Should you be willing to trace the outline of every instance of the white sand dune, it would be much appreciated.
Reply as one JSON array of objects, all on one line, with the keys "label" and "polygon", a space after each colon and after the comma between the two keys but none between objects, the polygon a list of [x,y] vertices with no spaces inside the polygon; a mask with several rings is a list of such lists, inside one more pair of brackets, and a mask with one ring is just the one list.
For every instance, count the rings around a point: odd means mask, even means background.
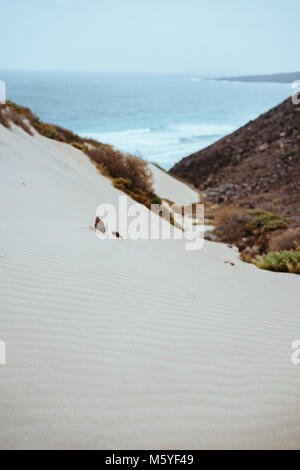
[{"label": "white sand dune", "polygon": [[199,202],[200,197],[198,192],[189,187],[189,186],[174,178],[170,175],[153,164],[150,163],[149,166],[152,172],[154,178],[154,182],[153,186],[155,191],[161,198],[166,199],[174,203],[183,204],[195,203]]},{"label": "white sand dune", "polygon": [[[0,172],[1,178],[0,261],[1,295],[0,340],[6,341],[7,366],[0,366],[0,448],[5,449],[73,449],[127,449],[300,448],[300,368],[291,363],[291,342],[300,338],[299,298],[299,277],[262,271],[239,261],[236,251],[219,244],[206,242],[203,251],[185,252],[183,240],[163,241],[99,240],[89,226],[94,221],[96,206],[102,202],[117,202],[119,193],[106,178],[102,177],[84,155],[73,147],[37,136],[31,137],[18,128],[11,131],[0,127]],[[187,202],[188,195],[179,182],[174,180],[161,196]],[[236,265],[225,264],[228,259]]]}]

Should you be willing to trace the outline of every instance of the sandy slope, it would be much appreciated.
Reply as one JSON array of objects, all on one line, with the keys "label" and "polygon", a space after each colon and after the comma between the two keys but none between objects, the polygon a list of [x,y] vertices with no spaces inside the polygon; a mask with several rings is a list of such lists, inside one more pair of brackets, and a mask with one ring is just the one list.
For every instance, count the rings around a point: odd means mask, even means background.
[{"label": "sandy slope", "polygon": [[[0,366],[0,448],[260,448],[300,448],[300,368],[291,364],[291,342],[300,337],[299,299],[299,277],[265,272],[240,262],[235,252],[225,246],[207,242],[202,252],[185,252],[183,241],[163,241],[99,240],[88,226],[93,222],[96,206],[101,202],[117,201],[118,193],[105,178],[100,176],[82,153],[72,147],[40,137],[30,137],[18,128],[13,132],[0,128],[1,217],[0,222],[1,251],[0,255],[1,299],[0,339],[7,343],[7,366]],[[224,263],[233,259],[235,266]]]},{"label": "sandy slope", "polygon": [[153,186],[156,193],[160,195],[161,198],[166,199],[172,202],[182,204],[195,203],[199,202],[200,197],[197,192],[187,185],[176,179],[153,164],[148,164],[152,172],[154,180]]}]

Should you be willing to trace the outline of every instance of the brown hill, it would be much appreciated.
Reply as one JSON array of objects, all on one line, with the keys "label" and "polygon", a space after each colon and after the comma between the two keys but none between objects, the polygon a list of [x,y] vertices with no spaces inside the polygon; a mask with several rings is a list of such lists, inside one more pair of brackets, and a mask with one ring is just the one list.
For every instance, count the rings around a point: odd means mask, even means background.
[{"label": "brown hill", "polygon": [[256,207],[275,212],[292,217],[296,222],[300,222],[300,105],[295,106],[290,98],[284,102],[238,130],[205,149],[186,157],[174,166],[169,172],[174,175],[184,179],[203,191],[209,200],[222,204],[233,204],[248,207]]}]

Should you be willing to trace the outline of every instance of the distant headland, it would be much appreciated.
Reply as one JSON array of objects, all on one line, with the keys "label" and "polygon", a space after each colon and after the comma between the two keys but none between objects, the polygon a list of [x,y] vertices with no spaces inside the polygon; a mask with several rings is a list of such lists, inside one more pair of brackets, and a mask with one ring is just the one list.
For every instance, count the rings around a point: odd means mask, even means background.
[{"label": "distant headland", "polygon": [[252,82],[261,82],[284,83],[290,83],[297,80],[300,80],[300,70],[299,72],[283,73],[272,74],[264,75],[242,76],[238,77],[224,77],[218,78],[215,80],[229,81]]}]

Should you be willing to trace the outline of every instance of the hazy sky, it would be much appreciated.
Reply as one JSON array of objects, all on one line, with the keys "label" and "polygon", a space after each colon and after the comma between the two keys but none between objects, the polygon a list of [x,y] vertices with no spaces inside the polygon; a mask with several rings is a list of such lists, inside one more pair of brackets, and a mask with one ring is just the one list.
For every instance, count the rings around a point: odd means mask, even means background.
[{"label": "hazy sky", "polygon": [[300,0],[19,0],[0,0],[1,23],[0,34],[0,69],[26,69],[79,70],[134,72],[153,72],[213,74],[244,74],[300,71]]}]

